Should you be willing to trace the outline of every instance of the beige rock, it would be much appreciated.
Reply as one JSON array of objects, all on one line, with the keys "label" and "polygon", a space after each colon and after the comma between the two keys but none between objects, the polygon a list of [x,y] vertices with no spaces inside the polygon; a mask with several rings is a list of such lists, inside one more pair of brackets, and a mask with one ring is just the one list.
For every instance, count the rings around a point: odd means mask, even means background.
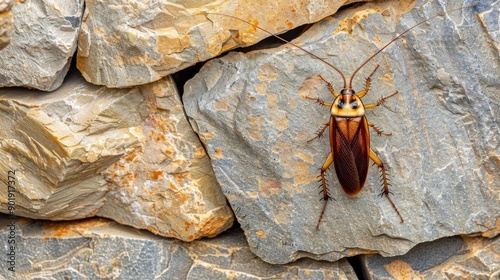
[{"label": "beige rock", "polygon": [[[16,2],[12,9],[14,16],[15,33],[12,38],[12,42],[0,52],[0,87],[13,87],[18,86],[50,91],[57,89],[61,84],[70,66],[72,57],[76,49],[77,39],[81,26],[81,17],[83,13],[83,0],[70,1],[60,0],[50,0],[40,1],[26,0]],[[0,40],[3,35],[0,30]],[[0,15],[0,26],[2,20]]]},{"label": "beige rock", "polygon": [[[124,87],[152,82],[199,62],[207,60],[235,47],[250,45],[270,35],[256,29],[252,26],[227,17],[206,14],[216,12],[231,15],[247,20],[274,33],[281,33],[298,26],[317,21],[335,12],[342,5],[353,2],[344,0],[328,1],[306,0],[292,2],[260,1],[248,3],[244,0],[207,2],[203,1],[160,1],[146,2],[137,0],[127,1],[122,0],[114,1],[114,5],[109,5],[108,1],[100,0],[87,0],[79,42],[78,55],[78,68],[90,83],[105,85],[109,87]],[[264,11],[266,16],[261,16]]]},{"label": "beige rock", "polygon": [[14,4],[14,0],[0,0],[0,50],[6,47],[10,43],[12,35],[13,35],[14,31],[13,16],[11,10],[12,5]]},{"label": "beige rock", "polygon": [[[214,236],[232,225],[233,216],[215,179],[207,155],[185,118],[178,94],[169,77],[152,84],[128,89],[110,89],[89,84],[79,75],[71,75],[60,89],[43,96],[30,90],[14,89],[0,90],[0,126],[8,129],[2,131],[0,150],[1,174],[7,174],[9,170],[15,170],[15,215],[41,219],[60,220],[78,219],[93,216],[109,217],[121,223],[147,229],[160,235],[187,240],[191,240],[205,236]],[[0,203],[5,210],[8,201],[7,192],[0,192]]]}]

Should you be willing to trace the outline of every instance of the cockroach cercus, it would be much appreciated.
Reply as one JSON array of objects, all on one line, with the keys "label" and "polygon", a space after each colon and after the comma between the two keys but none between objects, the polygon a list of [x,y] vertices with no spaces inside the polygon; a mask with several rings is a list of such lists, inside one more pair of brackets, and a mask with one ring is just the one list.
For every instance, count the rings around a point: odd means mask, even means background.
[{"label": "cockroach cercus", "polygon": [[346,78],[340,69],[309,51],[254,24],[234,16],[218,13],[206,13],[210,15],[217,15],[232,18],[250,25],[270,35],[303,51],[318,60],[326,64],[340,74],[343,81],[343,87],[339,92],[335,91],[333,85],[320,75],[319,76],[328,86],[329,90],[335,99],[331,104],[320,99],[307,96],[306,98],[314,100],[324,106],[330,107],[330,118],[317,135],[308,142],[320,137],[329,128],[330,151],[322,167],[319,175],[324,203],[316,226],[318,230],[323,217],[329,200],[333,199],[329,193],[325,173],[333,162],[338,180],[345,193],[353,197],[360,193],[366,181],[370,159],[380,168],[382,188],[380,195],[386,197],[399,217],[401,223],[405,221],[389,195],[390,191],[385,166],[377,155],[370,147],[370,141],[369,126],[379,135],[391,136],[384,133],[368,120],[365,115],[366,110],[373,109],[381,105],[389,98],[397,94],[397,91],[388,96],[381,98],[377,103],[369,104],[363,104],[361,98],[368,94],[372,76],[379,67],[378,63],[366,79],[365,88],[357,93],[353,90],[352,83],[355,76],[368,62],[394,42],[416,27],[433,19],[455,11],[466,9],[475,6],[466,6],[450,10],[446,12],[437,14],[410,27],[391,40],[363,62],[351,75],[348,84]]}]

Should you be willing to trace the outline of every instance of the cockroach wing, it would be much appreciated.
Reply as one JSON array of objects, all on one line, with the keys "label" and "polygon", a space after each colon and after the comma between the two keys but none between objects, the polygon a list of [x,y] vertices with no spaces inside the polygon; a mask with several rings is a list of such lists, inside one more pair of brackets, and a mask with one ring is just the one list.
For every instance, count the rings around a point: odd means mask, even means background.
[{"label": "cockroach wing", "polygon": [[332,116],[330,126],[330,141],[331,149],[333,154],[335,170],[339,181],[344,191],[349,195],[354,196],[358,194],[362,189],[366,180],[369,164],[369,160],[370,140],[367,121],[365,116],[357,117],[353,118],[339,117]]}]

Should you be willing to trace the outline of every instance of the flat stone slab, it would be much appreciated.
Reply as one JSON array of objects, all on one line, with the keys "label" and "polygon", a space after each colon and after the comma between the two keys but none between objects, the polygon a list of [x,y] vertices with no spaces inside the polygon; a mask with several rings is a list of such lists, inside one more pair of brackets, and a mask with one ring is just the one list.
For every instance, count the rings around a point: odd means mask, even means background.
[{"label": "flat stone slab", "polygon": [[[499,7],[495,1],[482,1],[477,6],[438,17],[416,28],[373,59],[354,78],[353,88],[358,92],[365,88],[365,80],[378,63],[380,67],[373,75],[369,94],[363,98],[364,104],[374,103],[398,90],[399,94],[387,100],[382,106],[366,113],[368,120],[384,131],[392,133],[392,137],[379,137],[372,131],[371,146],[388,168],[392,198],[404,218],[402,223],[387,199],[378,197],[381,187],[379,181],[380,171],[371,166],[363,191],[355,198],[347,196],[339,186],[332,166],[326,175],[334,201],[329,202],[320,230],[315,229],[323,205],[317,182],[320,169],[330,151],[328,136],[309,142],[330,118],[329,109],[305,97],[318,97],[332,103],[333,98],[319,75],[331,82],[335,90],[340,91],[342,84],[341,76],[327,65],[290,45],[245,53],[232,53],[207,63],[196,76],[185,85],[184,104],[192,125],[206,146],[218,180],[232,207],[254,253],[269,263],[286,263],[304,257],[333,261],[347,256],[370,253],[392,256],[404,254],[417,244],[453,235],[480,233],[497,227],[500,216],[499,116],[498,82],[500,77],[497,65],[500,39],[497,32]],[[340,68],[347,77],[372,54],[397,35],[413,25],[436,14],[466,5],[466,0],[444,3],[437,1],[419,1],[408,7],[397,0],[354,6],[316,24],[293,42]]]},{"label": "flat stone slab", "polygon": [[[16,227],[15,272],[9,271],[9,263],[5,261],[5,253],[0,264],[1,275],[18,279],[45,278],[56,279],[186,279],[190,280],[211,279],[342,279],[357,279],[353,270],[345,259],[334,263],[322,262],[306,259],[285,265],[273,265],[263,262],[250,251],[242,230],[233,229],[213,239],[204,239],[188,243],[173,239],[162,238],[145,231],[136,230],[109,220],[94,218],[81,221],[61,222],[36,221],[25,219],[17,220]],[[2,216],[3,223],[0,236],[8,236],[9,230],[5,225],[8,220]],[[7,252],[7,242],[2,241],[3,252]]]}]

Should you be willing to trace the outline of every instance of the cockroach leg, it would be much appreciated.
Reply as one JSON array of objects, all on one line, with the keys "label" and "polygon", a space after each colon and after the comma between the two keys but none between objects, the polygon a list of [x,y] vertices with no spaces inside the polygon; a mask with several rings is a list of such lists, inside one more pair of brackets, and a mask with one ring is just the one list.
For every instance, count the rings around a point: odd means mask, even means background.
[{"label": "cockroach leg", "polygon": [[328,86],[329,90],[334,97],[337,97],[340,93],[335,92],[335,91],[332,84],[325,79],[320,75],[319,76]]},{"label": "cockroach leg", "polygon": [[389,201],[396,212],[400,218],[402,223],[404,220],[393,201],[392,200],[389,196],[389,194],[392,194],[389,190],[388,184],[388,180],[386,175],[386,171],[384,165],[373,150],[370,147],[370,151],[369,156],[372,161],[380,168],[381,168],[382,176],[383,189],[380,195],[381,196],[385,196]]},{"label": "cockroach leg", "polygon": [[329,123],[326,123],[315,137],[307,141],[308,144],[312,142],[314,140],[321,137],[326,130],[329,126]]},{"label": "cockroach leg", "polygon": [[330,107],[331,107],[331,103],[327,103],[322,100],[323,99],[311,97],[309,96],[305,96],[305,98],[316,101],[317,102],[323,106]]},{"label": "cockroach leg", "polygon": [[385,101],[386,100],[396,95],[397,93],[398,95],[398,91],[395,91],[394,93],[386,97],[382,97],[377,103],[376,105],[378,106],[382,105]]},{"label": "cockroach leg", "polygon": [[375,68],[372,72],[366,79],[365,89],[361,91],[356,94],[359,98],[361,98],[367,94],[369,90],[371,82],[371,78],[372,76],[379,67],[379,64],[377,64]]},{"label": "cockroach leg", "polygon": [[371,104],[367,104],[363,107],[366,109],[372,109],[381,105],[388,99],[398,94],[398,91],[397,91],[392,94],[388,96],[384,97],[381,98],[377,103]]},{"label": "cockroach leg", "polygon": [[372,127],[378,135],[383,136],[390,136],[393,134],[391,133],[385,133],[380,129],[370,122],[367,121],[368,126]]},{"label": "cockroach leg", "polygon": [[321,168],[321,173],[320,173],[323,196],[322,200],[324,200],[324,204],[317,224],[316,229],[319,230],[319,227],[325,211],[326,209],[327,204],[329,200],[333,199],[329,194],[329,192],[325,176],[326,171],[333,162],[334,161],[333,157],[333,153],[329,153],[329,154],[322,167]]}]

